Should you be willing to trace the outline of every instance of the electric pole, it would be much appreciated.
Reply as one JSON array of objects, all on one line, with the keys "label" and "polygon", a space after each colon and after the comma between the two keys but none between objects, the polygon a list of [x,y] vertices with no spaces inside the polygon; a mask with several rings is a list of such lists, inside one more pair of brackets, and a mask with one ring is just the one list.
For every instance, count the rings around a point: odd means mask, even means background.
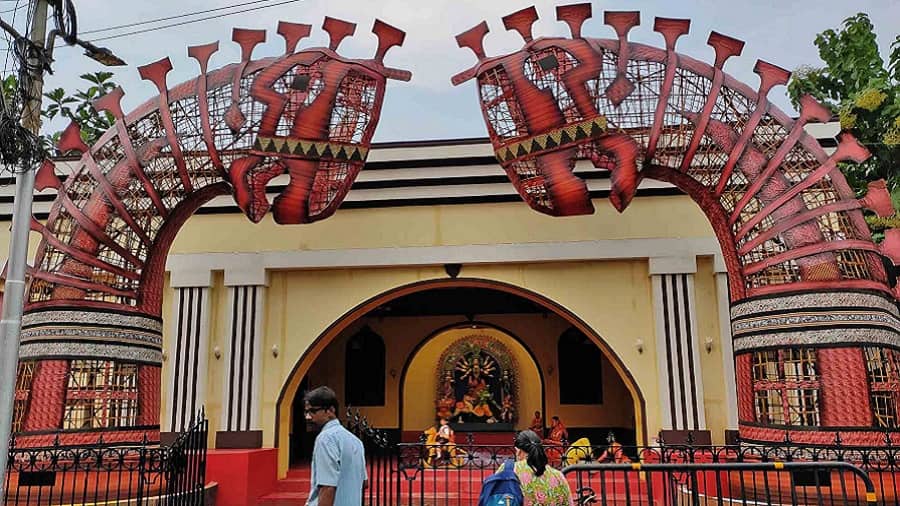
[{"label": "electric pole", "polygon": [[[34,167],[24,166],[17,171],[10,247],[0,327],[0,491],[0,506],[4,505],[6,494],[5,488],[12,424],[15,392],[16,388],[22,313],[24,305],[26,268],[35,176]],[[29,69],[37,69],[31,76],[30,88],[24,104],[21,121],[24,127],[35,134],[39,133],[41,119],[40,115],[43,83],[43,63],[39,57],[38,61],[20,62]],[[30,0],[29,11],[34,12],[28,37],[33,44],[43,51],[46,34],[48,4],[47,0]]]}]

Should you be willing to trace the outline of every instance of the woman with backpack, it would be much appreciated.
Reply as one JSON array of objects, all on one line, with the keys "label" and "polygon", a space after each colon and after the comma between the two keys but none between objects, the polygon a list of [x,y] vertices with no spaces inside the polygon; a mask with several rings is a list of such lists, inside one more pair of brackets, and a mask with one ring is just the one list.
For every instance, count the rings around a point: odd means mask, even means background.
[{"label": "woman with backpack", "polygon": [[[536,433],[530,430],[525,430],[518,433],[515,439],[515,452],[514,473],[520,484],[524,506],[573,506],[572,494],[567,480],[560,471],[547,465],[548,461],[541,439]],[[500,466],[495,476],[509,474],[504,468],[507,464]]]}]

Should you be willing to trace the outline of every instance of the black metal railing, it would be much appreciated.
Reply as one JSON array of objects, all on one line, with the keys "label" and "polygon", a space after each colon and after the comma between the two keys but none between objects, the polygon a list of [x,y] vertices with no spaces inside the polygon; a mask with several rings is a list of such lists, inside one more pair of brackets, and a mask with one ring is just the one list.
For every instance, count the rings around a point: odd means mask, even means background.
[{"label": "black metal railing", "polygon": [[698,506],[715,505],[878,505],[874,485],[865,472],[853,465],[845,462],[802,462],[732,463],[576,464],[563,469],[564,476],[575,477],[576,504],[605,506],[618,505]]},{"label": "black metal railing", "polygon": [[366,462],[368,478],[368,487],[364,493],[364,506],[394,506],[398,495],[398,466],[395,442],[390,439],[386,432],[373,428],[366,418],[348,408],[346,419],[347,428],[363,441],[366,452]]},{"label": "black metal railing", "polygon": [[[771,445],[743,444],[716,446],[691,444],[646,446],[622,446],[610,437],[603,445],[544,444],[551,465],[560,469],[579,464],[599,465],[608,470],[663,464],[672,469],[683,469],[681,474],[672,474],[669,483],[682,489],[702,491],[702,504],[779,504],[766,501],[780,499],[785,504],[866,504],[866,488],[855,472],[849,476],[846,466],[852,466],[869,476],[873,485],[877,504],[900,506],[900,495],[895,476],[900,480],[900,446],[894,447],[888,438],[885,445],[865,448],[844,446],[838,437],[832,445],[800,446],[788,440]],[[383,475],[389,482],[383,486],[394,490],[390,504],[404,505],[439,504],[450,506],[476,504],[482,481],[515,453],[512,445],[478,445],[468,436],[464,442],[447,445],[428,444],[424,442],[395,444],[382,465],[388,469]],[[615,480],[605,480],[612,475],[599,473],[591,484],[598,498],[605,495],[609,504],[620,504],[611,498],[633,491],[637,485],[620,476]],[[789,464],[789,473],[770,475],[757,470],[753,466],[771,467],[775,462]],[[704,487],[691,487],[689,471],[692,466],[709,469],[695,476]],[[714,467],[737,465],[728,471],[718,471],[723,493],[716,488]],[[681,495],[668,494],[682,502],[657,504],[694,504]],[[570,484],[574,495],[580,487],[573,477]],[[791,502],[791,489],[799,502]],[[726,479],[736,486],[725,487]],[[640,475],[631,473],[629,479]]]},{"label": "black metal railing", "polygon": [[38,448],[10,448],[7,479],[4,487],[6,504],[10,506],[29,505],[126,504],[140,505],[151,504],[174,506],[204,504],[208,425],[206,418],[201,416],[191,423],[190,429],[180,435],[170,447],[147,441],[136,445],[108,444],[99,439],[96,444],[76,447],[59,445],[58,437],[53,446]]}]

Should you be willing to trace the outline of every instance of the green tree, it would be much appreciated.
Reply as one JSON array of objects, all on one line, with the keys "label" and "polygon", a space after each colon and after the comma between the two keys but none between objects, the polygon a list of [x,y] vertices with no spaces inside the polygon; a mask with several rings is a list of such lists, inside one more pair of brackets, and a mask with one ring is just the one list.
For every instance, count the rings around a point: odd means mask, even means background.
[{"label": "green tree", "polygon": [[[78,90],[74,95],[70,95],[62,88],[57,88],[44,94],[45,99],[49,99],[41,114],[50,121],[58,117],[77,122],[80,126],[82,140],[90,146],[97,141],[102,134],[114,124],[115,118],[109,113],[105,111],[100,113],[93,108],[92,102],[116,88],[116,84],[112,80],[113,73],[101,71],[89,74],[84,74],[79,77],[90,84],[86,89]],[[54,145],[62,132],[57,132],[50,135]]]},{"label": "green tree", "polygon": [[[858,194],[864,193],[867,183],[879,179],[886,179],[895,209],[900,203],[900,34],[895,37],[886,63],[879,50],[873,25],[866,13],[860,13],[844,20],[840,29],[828,29],[817,35],[814,42],[825,65],[821,67],[802,67],[795,72],[787,91],[794,106],[798,107],[799,98],[808,93],[827,106],[839,117],[842,130],[851,132],[871,153],[873,157],[861,164],[847,163],[840,166],[850,184]],[[900,226],[900,218],[880,219],[871,215],[867,220],[874,231]]]}]

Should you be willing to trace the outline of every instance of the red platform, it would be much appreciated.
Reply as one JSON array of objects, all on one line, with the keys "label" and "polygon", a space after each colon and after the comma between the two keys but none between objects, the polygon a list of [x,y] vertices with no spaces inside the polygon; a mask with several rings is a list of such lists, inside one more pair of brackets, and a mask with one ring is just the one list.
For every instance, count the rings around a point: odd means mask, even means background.
[{"label": "red platform", "polygon": [[277,449],[248,449],[232,450],[216,449],[208,451],[206,474],[206,482],[215,482],[219,485],[216,502],[217,506],[242,506],[256,504],[259,498],[276,490],[277,482]]}]

